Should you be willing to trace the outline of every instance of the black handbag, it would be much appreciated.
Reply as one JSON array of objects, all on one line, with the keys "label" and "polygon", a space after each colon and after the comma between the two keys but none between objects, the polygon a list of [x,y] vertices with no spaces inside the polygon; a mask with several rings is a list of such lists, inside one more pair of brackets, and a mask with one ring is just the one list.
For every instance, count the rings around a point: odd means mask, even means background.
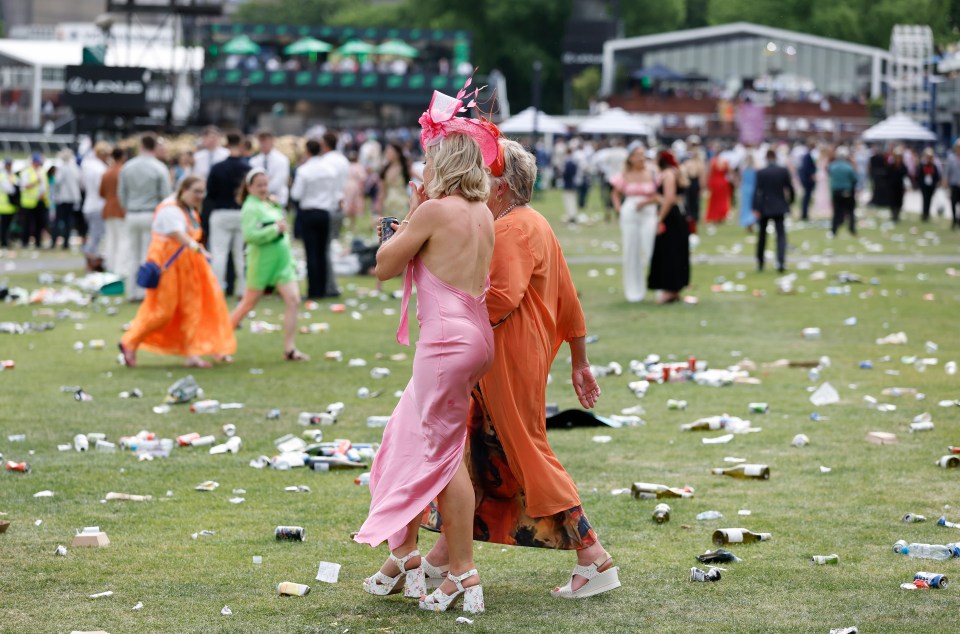
[{"label": "black handbag", "polygon": [[162,272],[169,268],[184,249],[186,245],[182,245],[162,268],[156,263],[149,260],[140,265],[138,269],[136,279],[138,286],[147,289],[154,289],[158,286]]}]

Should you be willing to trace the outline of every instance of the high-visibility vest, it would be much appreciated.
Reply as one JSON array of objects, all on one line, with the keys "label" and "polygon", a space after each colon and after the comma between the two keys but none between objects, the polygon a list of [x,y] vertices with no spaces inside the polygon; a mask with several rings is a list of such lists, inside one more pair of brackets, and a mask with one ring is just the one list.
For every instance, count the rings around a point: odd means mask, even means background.
[{"label": "high-visibility vest", "polygon": [[31,166],[24,169],[21,173],[24,183],[21,187],[21,209],[34,209],[38,206],[41,196],[41,178],[46,178],[43,173]]},{"label": "high-visibility vest", "polygon": [[[0,215],[8,215],[13,213],[17,210],[10,200],[9,195],[5,189],[0,185]],[[0,171],[0,184],[6,184],[11,182],[11,175],[6,172]]]}]

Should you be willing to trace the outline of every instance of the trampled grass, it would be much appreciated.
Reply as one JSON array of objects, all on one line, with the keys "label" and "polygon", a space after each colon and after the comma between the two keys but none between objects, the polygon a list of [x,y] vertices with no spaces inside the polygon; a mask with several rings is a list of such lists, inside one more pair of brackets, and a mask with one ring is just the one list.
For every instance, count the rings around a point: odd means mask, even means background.
[{"label": "trampled grass", "polygon": [[[300,337],[298,344],[314,358],[307,364],[285,363],[279,335],[240,332],[235,364],[193,373],[210,398],[244,403],[244,408],[207,415],[190,414],[183,405],[162,416],[151,411],[174,380],[186,374],[178,360],[143,354],[135,371],[116,366],[114,344],[135,308],[124,303],[115,317],[92,306],[79,331],[72,320],[58,321],[55,330],[22,336],[0,335],[0,358],[16,360],[16,369],[0,374],[0,450],[6,459],[30,461],[31,474],[0,473],[0,509],[13,524],[0,538],[0,631],[61,632],[101,629],[110,632],[397,632],[454,628],[483,632],[820,632],[855,624],[864,632],[944,632],[954,620],[956,589],[907,592],[898,587],[921,569],[956,576],[960,563],[911,560],[891,552],[895,539],[939,543],[960,539],[960,533],[934,525],[941,513],[958,522],[958,470],[939,469],[933,462],[960,439],[958,408],[938,408],[939,400],[960,398],[958,377],[945,374],[944,362],[960,357],[956,315],[960,290],[944,264],[902,264],[900,255],[957,255],[958,238],[941,224],[920,226],[911,218],[897,230],[863,229],[864,243],[845,236],[828,242],[821,226],[792,232],[791,269],[798,274],[796,295],[777,294],[774,272],[755,273],[751,261],[693,265],[695,305],[628,305],[622,300],[618,264],[586,262],[572,267],[591,330],[600,339],[588,347],[593,364],[627,363],[653,353],[682,360],[692,355],[718,368],[742,361],[831,358],[821,377],[839,389],[841,403],[817,409],[809,403],[807,369],[756,369],[762,384],[715,388],[673,383],[653,386],[640,402],[625,387],[634,376],[604,377],[599,414],[613,414],[638,402],[646,408],[645,426],[621,429],[593,428],[549,432],[552,446],[580,487],[583,505],[603,542],[620,564],[623,589],[583,602],[557,602],[546,591],[563,581],[573,562],[569,553],[476,544],[488,611],[470,626],[453,624],[457,614],[422,614],[411,601],[365,595],[359,581],[377,569],[386,553],[353,544],[348,536],[364,520],[369,494],[352,482],[356,473],[255,470],[247,462],[261,454],[272,455],[273,438],[302,431],[295,416],[343,400],[347,410],[323,435],[376,442],[382,431],[365,427],[366,416],[389,413],[410,372],[410,362],[375,358],[402,350],[393,342],[397,299],[359,298],[360,320],[330,312],[326,303],[301,322],[327,321],[331,332]],[[203,449],[175,449],[170,458],[138,463],[130,453],[58,452],[77,432],[105,432],[111,440],[146,428],[165,438],[193,431],[218,435],[227,422],[235,423],[244,445],[237,455],[211,456]],[[745,561],[728,565],[719,583],[690,583],[687,574],[716,528],[733,526],[774,533],[772,542],[729,547]],[[694,499],[672,501],[672,521],[658,526],[650,519],[654,503],[610,493],[637,480],[695,487]],[[679,431],[679,424],[724,412],[750,419],[763,432],[738,436],[728,445],[703,445],[700,438],[717,434]],[[602,244],[620,239],[615,226],[602,224],[557,232],[572,255],[617,255]],[[764,483],[709,475],[728,455],[770,464],[773,477]],[[704,237],[699,253],[753,253],[740,228],[726,226]],[[575,406],[564,349],[554,367],[548,398],[564,408]],[[112,542],[104,549],[70,548],[74,528],[99,524]],[[305,543],[275,542],[272,529],[281,523],[305,526]],[[304,598],[277,598],[274,585],[282,580],[311,584],[313,591]],[[798,269],[800,256],[821,254],[827,248],[851,261]],[[850,285],[849,295],[827,295],[839,271],[859,274],[868,282]],[[313,581],[320,560],[343,564],[337,586]],[[2,304],[0,320],[34,321],[33,307]],[[151,503],[100,502],[108,491],[153,495]],[[369,360],[366,369],[322,359],[327,349]],[[910,420],[929,411],[937,427],[931,432],[908,434]],[[895,432],[900,442],[880,447],[863,440],[869,430]],[[890,261],[858,264],[870,243],[881,244]],[[877,346],[874,339],[902,329],[910,339],[905,346]],[[927,398],[881,396],[887,387],[915,387]],[[939,359],[922,373],[900,359],[907,355]],[[257,317],[279,323],[280,302],[266,301]],[[73,351],[73,342],[105,338],[106,350]],[[839,553],[840,566],[813,566],[810,555]],[[95,400],[76,402],[60,386],[81,385]],[[720,277],[745,286],[744,292],[711,292]],[[864,394],[898,407],[882,413],[863,405]],[[548,194],[541,206],[549,217],[559,217],[559,198]],[[36,275],[14,274],[9,284],[37,287]],[[926,524],[903,524],[899,518],[908,511],[928,516]],[[347,298],[372,285],[370,278],[353,278]],[[723,519],[701,522],[694,515],[709,508],[723,512]],[[389,379],[370,379],[374,364],[392,368]],[[194,486],[207,479],[221,483],[215,492],[196,492]],[[771,404],[767,415],[746,412],[753,400]],[[383,392],[377,399],[357,399],[360,385]],[[667,398],[687,399],[687,411],[667,410]],[[121,400],[118,392],[141,387],[144,399]],[[789,443],[797,432],[809,435],[810,445],[797,449]],[[819,325],[821,339],[802,339],[800,330]],[[308,484],[311,493],[284,493],[284,486]],[[264,418],[272,406],[283,410],[279,421]],[[69,547],[66,558],[53,555],[58,543]],[[8,435],[22,433],[26,443],[8,443]],[[592,442],[597,434],[613,436],[609,444]],[[114,596],[91,600],[88,595],[107,590]],[[937,353],[924,352],[927,340],[938,343]],[[236,488],[247,501],[230,504]],[[810,280],[814,271],[826,271],[826,280]],[[810,421],[814,409],[830,420]],[[203,528],[216,535],[191,539]],[[31,497],[48,488],[54,498]],[[934,230],[938,246],[922,235]],[[869,358],[874,370],[857,368]]]}]

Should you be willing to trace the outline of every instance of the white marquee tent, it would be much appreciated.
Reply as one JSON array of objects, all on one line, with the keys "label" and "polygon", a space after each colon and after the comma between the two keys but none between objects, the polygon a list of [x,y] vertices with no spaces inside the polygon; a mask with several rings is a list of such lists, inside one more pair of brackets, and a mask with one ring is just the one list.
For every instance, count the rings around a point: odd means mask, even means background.
[{"label": "white marquee tent", "polygon": [[898,113],[867,129],[862,136],[865,141],[892,141],[896,140],[911,141],[937,141],[937,135],[921,125],[909,116],[903,113]]},{"label": "white marquee tent", "polygon": [[585,121],[578,128],[579,134],[603,134],[649,136],[652,131],[649,125],[642,119],[636,115],[631,114],[620,108],[610,108],[601,114]]},{"label": "white marquee tent", "polygon": [[529,107],[498,125],[499,129],[505,134],[531,134],[534,130],[534,120],[536,114],[536,129],[538,133],[549,134],[566,134],[568,130],[567,126],[551,116],[532,107]]}]

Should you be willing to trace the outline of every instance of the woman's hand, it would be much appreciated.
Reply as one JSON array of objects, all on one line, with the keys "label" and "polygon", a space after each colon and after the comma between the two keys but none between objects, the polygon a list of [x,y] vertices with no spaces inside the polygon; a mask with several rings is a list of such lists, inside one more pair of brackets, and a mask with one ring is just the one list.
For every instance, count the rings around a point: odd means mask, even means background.
[{"label": "woman's hand", "polygon": [[658,225],[657,231],[657,235],[661,235],[665,233],[666,232],[666,228],[665,223],[661,221]]},{"label": "woman's hand", "polygon": [[282,235],[287,232],[288,228],[287,221],[283,218],[282,218],[276,222],[276,226],[280,235]]},{"label": "woman's hand", "polygon": [[592,409],[600,397],[601,391],[588,365],[580,367],[575,367],[572,372],[572,381],[575,392],[582,406],[587,409]]},{"label": "woman's hand", "polygon": [[409,185],[410,189],[409,210],[406,218],[409,219],[410,217],[419,206],[428,199],[425,189],[424,184],[417,185],[410,180]]}]

